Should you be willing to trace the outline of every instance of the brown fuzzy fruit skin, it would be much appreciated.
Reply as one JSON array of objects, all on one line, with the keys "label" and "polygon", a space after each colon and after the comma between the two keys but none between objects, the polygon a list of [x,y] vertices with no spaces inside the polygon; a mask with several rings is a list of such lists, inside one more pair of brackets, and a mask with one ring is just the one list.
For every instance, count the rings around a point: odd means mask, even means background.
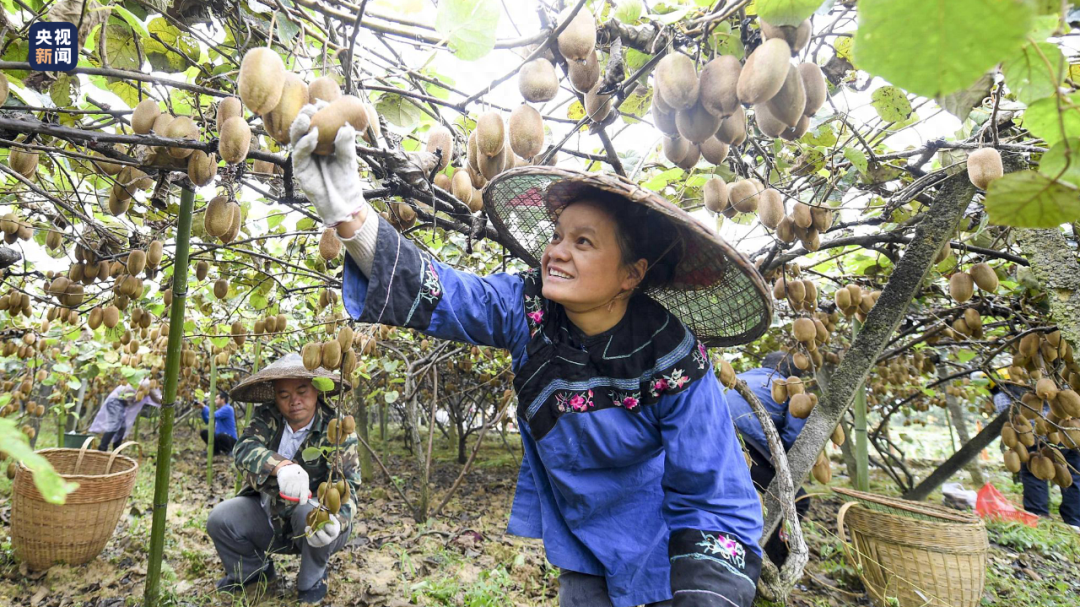
[{"label": "brown fuzzy fruit skin", "polygon": [[35,174],[39,159],[39,154],[36,152],[25,152],[18,149],[12,148],[9,155],[9,164],[11,168],[25,177],[29,178]]},{"label": "brown fuzzy fruit skin", "polygon": [[220,300],[225,298],[228,294],[229,286],[229,281],[223,277],[214,282],[213,291],[216,298]]},{"label": "brown fuzzy fruit skin", "polygon": [[471,179],[466,170],[460,168],[455,170],[451,180],[451,192],[454,196],[467,205],[471,203],[473,195],[474,189],[472,185]]},{"label": "brown fuzzy fruit skin", "polygon": [[[199,135],[199,128],[189,116],[181,116],[172,120],[165,129],[164,136],[169,138],[197,140]],[[168,147],[168,154],[174,158],[187,158],[193,151],[192,149],[180,147]]]},{"label": "brown fuzzy fruit skin", "polygon": [[702,156],[706,161],[714,165],[718,165],[724,162],[728,155],[730,146],[713,136],[704,141],[700,145]]},{"label": "brown fuzzy fruit skin", "polygon": [[540,57],[523,64],[518,76],[518,83],[519,91],[525,100],[534,103],[541,103],[549,101],[554,98],[558,91],[559,85],[559,80],[553,65],[549,60]]},{"label": "brown fuzzy fruit skin", "polygon": [[239,164],[245,160],[249,151],[251,139],[251,129],[247,122],[241,117],[232,117],[227,120],[220,131],[219,152],[224,161],[232,165]]},{"label": "brown fuzzy fruit skin", "polygon": [[697,102],[700,90],[700,85],[693,60],[687,56],[680,53],[672,53],[667,55],[657,64],[655,72],[656,88],[663,101],[676,111],[691,109]]},{"label": "brown fuzzy fruit skin", "polygon": [[491,180],[506,168],[507,155],[512,153],[508,145],[504,144],[498,153],[493,156],[481,154],[478,163],[481,175],[487,180]]},{"label": "brown fuzzy fruit skin", "polygon": [[805,419],[809,416],[813,409],[814,403],[810,396],[805,393],[799,393],[791,396],[789,400],[789,411],[794,418]]},{"label": "brown fuzzy fruit skin", "polygon": [[197,186],[205,186],[212,182],[216,174],[216,167],[217,159],[215,154],[208,154],[200,150],[197,150],[188,157],[188,178]]},{"label": "brown fuzzy fruit skin", "polygon": [[663,150],[666,158],[674,164],[679,164],[689,151],[689,142],[679,136],[674,137],[665,137],[662,142]]},{"label": "brown fuzzy fruit skin", "polygon": [[810,206],[805,203],[800,201],[795,204],[793,208],[792,217],[795,225],[801,228],[810,228],[813,224],[812,210]]},{"label": "brown fuzzy fruit skin", "polygon": [[669,113],[665,112],[661,109],[659,104],[653,103],[650,110],[652,115],[654,124],[657,128],[662,133],[670,137],[679,137],[679,132],[676,119],[676,113]]},{"label": "brown fuzzy fruit skin", "polygon": [[0,72],[0,107],[5,102],[9,94],[9,84],[5,75]]},{"label": "brown fuzzy fruit skin", "polygon": [[732,146],[736,146],[745,141],[746,135],[746,123],[745,112],[741,104],[732,115],[724,119],[721,124],[715,135],[717,139]]},{"label": "brown fuzzy fruit skin", "polygon": [[322,76],[312,81],[308,86],[308,103],[314,103],[318,100],[322,100],[330,103],[340,98],[342,94],[341,89],[336,80],[329,76]]},{"label": "brown fuzzy fruit skin", "polygon": [[750,55],[742,69],[737,87],[737,94],[741,103],[751,105],[765,102],[777,94],[786,80],[789,70],[791,51],[787,42],[779,38],[773,38],[764,42]]},{"label": "brown fuzzy fruit skin", "polygon": [[986,262],[973,265],[970,272],[974,281],[979,288],[985,291],[992,293],[998,289],[999,283],[998,277],[992,268]]},{"label": "brown fuzzy fruit skin", "polygon": [[767,188],[761,195],[759,199],[758,215],[762,224],[771,229],[775,229],[779,224],[785,215],[783,196],[780,192],[772,188]]},{"label": "brown fuzzy fruit skin", "polygon": [[162,113],[156,100],[147,98],[141,101],[134,109],[130,119],[131,123],[132,129],[136,134],[149,134],[157,118]]},{"label": "brown fuzzy fruit skin", "polygon": [[766,103],[772,115],[789,127],[794,128],[802,117],[806,106],[806,94],[803,81],[798,68],[794,65],[789,64],[788,74],[779,92]]},{"label": "brown fuzzy fruit skin", "polygon": [[699,102],[707,111],[723,118],[727,117],[734,113],[739,106],[739,101],[737,93],[737,85],[742,69],[742,65],[737,58],[731,55],[722,55],[708,62],[699,75]]},{"label": "brown fuzzy fruit skin", "polygon": [[808,130],[810,123],[809,117],[804,115],[799,120],[795,126],[784,130],[780,135],[780,137],[788,141],[795,141],[802,137]]},{"label": "brown fuzzy fruit skin", "polygon": [[279,143],[284,145],[290,143],[290,136],[289,129],[302,107],[308,103],[309,94],[308,86],[298,75],[287,72],[278,104],[268,113],[263,118],[264,126],[268,133]]},{"label": "brown fuzzy fruit skin", "polygon": [[768,23],[763,20],[758,20],[762,34],[765,39],[780,38],[785,40],[791,48],[793,53],[797,53],[803,49],[809,41],[812,31],[810,20],[806,19],[797,26],[775,26]]},{"label": "brown fuzzy fruit skin", "polygon": [[978,189],[987,190],[993,181],[1003,176],[1003,167],[1000,154],[995,148],[982,148],[973,152],[968,156],[967,167],[969,179]]},{"label": "brown fuzzy fruit skin", "polygon": [[219,237],[228,232],[232,222],[232,213],[226,196],[217,196],[209,202],[204,213],[204,228],[207,234],[214,237]]},{"label": "brown fuzzy fruit skin", "polygon": [[594,49],[583,61],[568,61],[568,74],[572,87],[578,92],[582,94],[586,93],[599,81],[600,73],[600,69],[597,55]]},{"label": "brown fuzzy fruit skin", "polygon": [[543,119],[539,112],[531,106],[523,104],[513,110],[509,118],[508,128],[510,145],[514,153],[523,158],[532,158],[542,151],[544,143],[544,136]]},{"label": "brown fuzzy fruit skin", "polygon": [[680,135],[691,142],[699,145],[712,138],[720,126],[723,119],[711,113],[699,103],[686,110],[676,112],[676,125]]},{"label": "brown fuzzy fruit skin", "polygon": [[[119,164],[106,161],[107,160],[97,160],[92,162],[93,166],[102,173],[110,176],[114,176],[122,169],[124,165]],[[106,157],[95,151],[92,155],[97,158],[106,158]]]},{"label": "brown fuzzy fruit skin", "polygon": [[608,116],[612,109],[611,95],[605,94],[600,94],[599,90],[602,84],[601,82],[597,82],[585,95],[584,100],[584,105],[586,112],[592,122],[599,123],[604,121]]},{"label": "brown fuzzy fruit skin", "polygon": [[159,265],[163,256],[163,242],[160,240],[153,240],[148,247],[146,255],[146,267],[153,269],[157,268]]},{"label": "brown fuzzy fruit skin", "polygon": [[974,283],[972,278],[969,274],[962,272],[956,272],[950,277],[949,286],[950,295],[959,303],[963,303],[967,301],[972,297],[974,290]]},{"label": "brown fuzzy fruit skin", "polygon": [[230,226],[227,232],[219,237],[222,243],[227,244],[236,238],[242,226],[242,210],[239,204],[234,202],[229,204],[231,215],[231,219]]},{"label": "brown fuzzy fruit skin", "polygon": [[309,371],[313,371],[321,366],[321,344],[314,342],[309,342],[302,347],[301,353],[304,365]]},{"label": "brown fuzzy fruit skin", "polygon": [[444,170],[449,164],[453,155],[453,136],[450,130],[442,125],[435,125],[429,131],[426,146],[426,151],[432,153],[438,150],[441,152],[440,163],[437,170],[440,171]]},{"label": "brown fuzzy fruit skin", "polygon": [[808,116],[812,116],[820,109],[827,99],[827,84],[823,73],[819,66],[813,63],[805,62],[800,64],[797,68],[803,81],[803,85],[806,93],[806,101],[804,110],[804,114]]},{"label": "brown fuzzy fruit skin", "polygon": [[481,115],[476,124],[476,142],[477,150],[483,155],[490,157],[498,155],[503,149],[506,135],[504,122],[501,115],[496,111],[488,111]]},{"label": "brown fuzzy fruit skin", "polygon": [[208,274],[209,270],[209,263],[203,260],[196,263],[196,278],[200,281],[205,280]]},{"label": "brown fuzzy fruit skin", "polygon": [[338,130],[348,123],[358,132],[362,133],[367,127],[369,123],[369,117],[363,102],[355,96],[349,95],[344,95],[317,112],[312,116],[310,128],[318,128],[318,142],[313,153],[320,155],[328,155],[333,153],[334,143]]},{"label": "brown fuzzy fruit skin", "polygon": [[701,156],[699,145],[687,142],[688,149],[685,155],[676,165],[686,171],[692,170],[697,164]]},{"label": "brown fuzzy fruit skin", "polygon": [[340,344],[335,338],[322,344],[321,351],[322,366],[328,369],[336,370],[340,366],[342,358],[342,350]]},{"label": "brown fuzzy fruit skin", "polygon": [[334,228],[326,228],[321,236],[319,243],[319,251],[320,255],[324,260],[329,261],[336,258],[341,254],[342,244],[338,237]]},{"label": "brown fuzzy fruit skin", "polygon": [[757,210],[759,202],[759,196],[765,188],[761,182],[756,179],[751,178],[736,182],[730,186],[729,191],[730,202],[733,208],[739,212],[749,213]]},{"label": "brown fuzzy fruit skin", "polygon": [[141,250],[134,250],[129,253],[126,265],[128,273],[131,275],[136,275],[141,274],[146,265],[146,253]]},{"label": "brown fuzzy fruit skin", "polygon": [[119,309],[114,305],[110,305],[103,310],[102,321],[105,327],[110,329],[116,327],[119,322]]},{"label": "brown fuzzy fruit skin", "polygon": [[226,121],[231,117],[243,117],[243,107],[239,98],[235,97],[227,97],[218,103],[216,114],[216,128],[219,134]]},{"label": "brown fuzzy fruit skin", "polygon": [[[563,31],[557,36],[557,43],[560,53],[568,60],[583,60],[595,49],[597,32],[595,19],[587,7],[582,7]],[[573,7],[567,7],[559,16],[560,24],[566,21]]]},{"label": "brown fuzzy fruit skin", "polygon": [[703,199],[706,208],[715,213],[721,213],[729,206],[729,190],[725,181],[719,177],[713,177],[708,180],[703,187]]},{"label": "brown fuzzy fruit skin", "polygon": [[238,91],[243,104],[256,114],[263,115],[274,109],[280,100],[285,81],[286,69],[281,57],[269,47],[259,47],[247,52],[242,61],[238,79]]},{"label": "brown fuzzy fruit skin", "polygon": [[768,137],[775,138],[780,136],[788,127],[784,122],[773,115],[767,104],[762,103],[753,106],[755,114],[755,121],[761,133]]}]

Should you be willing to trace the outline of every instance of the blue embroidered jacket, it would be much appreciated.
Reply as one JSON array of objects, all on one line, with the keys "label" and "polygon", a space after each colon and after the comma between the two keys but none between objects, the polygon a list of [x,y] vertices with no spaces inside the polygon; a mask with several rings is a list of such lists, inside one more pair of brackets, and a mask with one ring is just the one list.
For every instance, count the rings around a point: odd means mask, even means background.
[{"label": "blue embroidered jacket", "polygon": [[[778,403],[772,398],[771,389],[773,381],[786,378],[773,369],[757,368],[738,374],[739,378],[744,380],[768,411],[777,430],[785,450],[789,450],[805,425],[806,420],[797,418],[791,415],[786,402]],[[725,393],[732,416],[738,429],[746,442],[751,444],[767,457],[772,454],[760,423],[747,402],[734,390],[727,390]]]},{"label": "blue embroidered jacket", "polygon": [[675,607],[751,605],[760,568],[761,506],[742,456],[727,403],[700,341],[673,315],[645,295],[634,296],[622,322],[602,335],[585,337],[570,324],[560,306],[543,298],[538,272],[480,277],[453,269],[425,255],[381,218],[372,274],[365,277],[350,257],[346,259],[343,299],[349,314],[360,321],[412,328],[435,337],[506,349],[512,354],[519,423],[524,450],[508,531],[516,535],[543,539],[548,561],[563,569],[605,577],[613,606],[627,607],[675,598]]}]

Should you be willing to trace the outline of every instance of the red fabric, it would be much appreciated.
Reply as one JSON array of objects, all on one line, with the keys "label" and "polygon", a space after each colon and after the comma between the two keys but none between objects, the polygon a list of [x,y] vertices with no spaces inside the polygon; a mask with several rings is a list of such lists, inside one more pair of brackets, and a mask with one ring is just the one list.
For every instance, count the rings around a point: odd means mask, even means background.
[{"label": "red fabric", "polygon": [[985,518],[995,518],[1003,520],[1020,522],[1031,527],[1037,527],[1038,516],[1016,508],[989,482],[979,490],[977,495],[976,512]]}]

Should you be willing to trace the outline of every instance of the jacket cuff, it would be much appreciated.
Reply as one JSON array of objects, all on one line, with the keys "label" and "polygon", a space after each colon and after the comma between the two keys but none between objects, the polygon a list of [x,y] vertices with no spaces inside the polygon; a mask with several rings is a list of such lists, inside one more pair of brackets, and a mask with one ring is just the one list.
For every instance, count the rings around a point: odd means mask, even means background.
[{"label": "jacket cuff", "polygon": [[673,597],[673,607],[713,607],[717,605],[744,607],[752,605],[761,568],[761,558],[753,549],[729,534],[716,531],[684,529],[672,532],[669,543],[669,555],[671,563],[671,585]]},{"label": "jacket cuff", "polygon": [[368,214],[363,224],[351,238],[341,240],[350,256],[365,276],[371,276],[374,260],[379,227],[379,215],[372,209]]}]

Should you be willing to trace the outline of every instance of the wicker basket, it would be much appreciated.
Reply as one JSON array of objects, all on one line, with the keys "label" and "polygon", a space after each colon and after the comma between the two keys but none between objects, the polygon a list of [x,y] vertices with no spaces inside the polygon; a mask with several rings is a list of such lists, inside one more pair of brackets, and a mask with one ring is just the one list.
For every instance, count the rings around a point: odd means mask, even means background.
[{"label": "wicker basket", "polygon": [[[902,607],[973,607],[981,603],[987,565],[988,541],[985,526],[980,518],[943,510],[927,504],[847,490],[839,492],[859,500],[845,503],[838,512],[838,532],[847,557],[856,568],[875,606],[887,607],[894,596]],[[845,525],[851,536],[851,544],[845,538]]]},{"label": "wicker basket", "polygon": [[138,465],[134,459],[118,454],[122,450],[135,442],[127,442],[111,453],[86,449],[92,439],[88,439],[81,449],[44,449],[39,451],[65,480],[78,483],[78,488],[68,495],[63,506],[47,503],[37,490],[29,469],[22,465],[18,467],[14,481],[11,526],[12,543],[17,556],[32,569],[39,570],[60,562],[76,565],[86,563],[100,554],[115,528],[136,480]]}]

